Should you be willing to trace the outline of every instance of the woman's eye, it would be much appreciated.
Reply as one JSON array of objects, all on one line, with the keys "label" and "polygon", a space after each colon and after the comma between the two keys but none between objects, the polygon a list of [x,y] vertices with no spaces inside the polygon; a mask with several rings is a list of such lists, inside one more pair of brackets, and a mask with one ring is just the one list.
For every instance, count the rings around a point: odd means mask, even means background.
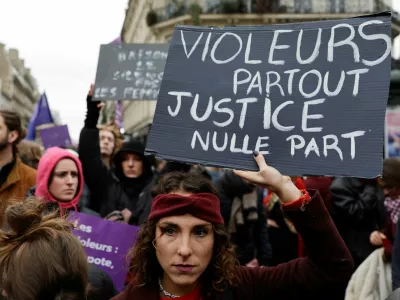
[{"label": "woman's eye", "polygon": [[169,236],[171,236],[175,235],[176,231],[172,228],[167,228],[165,231],[165,233]]},{"label": "woman's eye", "polygon": [[206,229],[198,229],[195,231],[195,235],[199,237],[203,237],[207,235],[208,233]]}]

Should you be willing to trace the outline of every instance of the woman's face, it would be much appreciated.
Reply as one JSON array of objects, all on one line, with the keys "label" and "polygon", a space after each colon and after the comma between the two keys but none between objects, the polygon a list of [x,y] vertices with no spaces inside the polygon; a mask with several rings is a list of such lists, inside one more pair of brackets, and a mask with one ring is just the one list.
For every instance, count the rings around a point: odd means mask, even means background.
[{"label": "woman's face", "polygon": [[165,290],[171,293],[178,290],[185,291],[191,291],[197,284],[198,280],[209,264],[213,255],[214,235],[212,224],[188,214],[180,216],[174,216],[162,218],[157,224],[155,245],[157,258],[164,271],[163,281],[163,286]]},{"label": "woman's face", "polygon": [[72,200],[76,195],[79,183],[79,176],[78,169],[74,161],[70,159],[63,159],[59,161],[54,170],[51,182],[49,186],[49,190],[52,195],[57,201],[64,202],[68,202]]}]

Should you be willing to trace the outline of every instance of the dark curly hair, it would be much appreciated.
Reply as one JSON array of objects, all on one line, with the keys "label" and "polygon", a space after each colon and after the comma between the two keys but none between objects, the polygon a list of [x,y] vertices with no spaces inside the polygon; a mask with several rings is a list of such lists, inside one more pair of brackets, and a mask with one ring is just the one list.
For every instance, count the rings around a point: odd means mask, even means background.
[{"label": "dark curly hair", "polygon": [[[235,247],[231,242],[226,227],[220,224],[213,224],[214,238],[214,246],[212,259],[202,277],[211,279],[203,283],[206,293],[220,292],[228,286],[234,286],[237,284],[236,269],[239,264],[236,257]],[[159,220],[153,220],[143,225],[140,230],[138,236],[135,246],[131,249],[128,255],[128,261],[130,265],[130,271],[134,278],[136,284],[140,286],[147,285],[156,285],[163,271],[158,261],[153,243],[156,237],[156,225]],[[153,197],[159,194],[168,193],[176,191],[190,192],[194,194],[201,193],[209,193],[216,194],[216,191],[210,180],[198,173],[172,172],[161,177],[158,183],[152,190]]]}]

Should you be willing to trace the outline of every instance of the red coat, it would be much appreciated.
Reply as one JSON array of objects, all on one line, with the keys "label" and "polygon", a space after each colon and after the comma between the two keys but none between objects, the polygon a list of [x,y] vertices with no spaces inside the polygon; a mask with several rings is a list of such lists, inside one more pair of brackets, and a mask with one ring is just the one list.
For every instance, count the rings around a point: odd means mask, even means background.
[{"label": "red coat", "polygon": [[[292,220],[297,230],[301,234],[309,257],[300,258],[274,267],[260,268],[238,267],[237,274],[240,284],[230,289],[235,299],[257,300],[274,299],[325,299],[329,295],[327,290],[335,286],[341,286],[347,283],[353,272],[353,260],[348,250],[338,232],[318,193],[311,191],[312,200],[305,206],[306,210],[302,211],[298,207],[288,206],[282,208],[288,217]],[[156,300],[160,299],[158,286],[145,286],[139,287],[131,282],[123,292],[112,299],[117,300],[132,300],[137,299]],[[220,299],[220,295],[216,295],[214,299]]]}]

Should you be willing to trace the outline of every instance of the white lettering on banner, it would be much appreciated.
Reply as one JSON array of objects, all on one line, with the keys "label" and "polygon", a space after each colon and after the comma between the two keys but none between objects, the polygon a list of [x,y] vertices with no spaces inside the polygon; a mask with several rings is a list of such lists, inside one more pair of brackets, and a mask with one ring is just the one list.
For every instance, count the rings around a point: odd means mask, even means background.
[{"label": "white lettering on banner", "polygon": [[[195,94],[190,113],[194,121],[203,122],[219,114],[225,114],[230,117],[222,123],[213,119],[213,124],[220,128],[226,127],[232,123],[235,117],[234,109],[227,107],[221,109],[220,104],[241,104],[241,106],[238,123],[239,128],[243,129],[245,122],[247,113],[248,105],[257,102],[259,98],[242,98],[232,102],[232,98],[224,98],[218,101],[213,105],[213,98],[209,96],[209,102],[202,116],[198,116],[197,112],[199,103],[201,98],[199,94]],[[217,131],[212,132],[208,131],[203,135],[199,130],[195,130],[192,137],[191,144],[191,148],[195,149],[198,144],[204,152],[210,150],[210,138],[212,139],[211,144],[212,149],[218,152],[224,152],[228,147],[228,142],[230,139],[230,144],[229,151],[233,153],[242,153],[247,154],[253,151],[248,148],[250,137],[247,135],[244,136],[242,143],[238,143],[236,134],[231,134],[228,132],[221,133],[223,138],[223,144]],[[296,125],[282,125],[279,121],[279,115],[287,106],[295,104],[290,100],[279,104],[274,110],[270,99],[267,96],[265,99],[263,115],[263,129],[270,129],[272,127],[281,132],[288,132],[295,129]],[[322,104],[326,101],[325,97],[320,99],[310,100],[303,102],[301,122],[301,128],[303,132],[322,132],[324,127],[320,126],[310,127],[308,123],[311,120],[318,120],[324,117],[322,114],[309,114],[310,106]],[[326,158],[328,150],[335,150],[339,156],[343,161],[343,154],[338,145],[339,141],[337,135],[325,135],[323,138],[323,153]],[[193,97],[192,93],[180,91],[172,91],[168,94],[176,97],[177,104],[174,111],[170,106],[166,107],[171,117],[176,117],[179,113],[181,109],[182,97]],[[306,145],[305,139],[299,135],[292,135],[286,139],[291,145],[291,155],[294,156],[296,150],[303,149]],[[363,136],[366,131],[355,131],[340,135],[344,139],[350,139],[351,147],[350,159],[354,159],[356,154],[355,138]],[[307,158],[312,151],[320,157],[319,145],[313,137],[308,144],[304,153]],[[261,148],[270,146],[268,143],[262,143],[263,140],[268,140],[269,136],[261,136],[257,138],[254,150],[265,154],[269,154],[269,150],[262,150]]]},{"label": "white lettering on banner", "polygon": [[[343,155],[342,150],[338,147],[339,141],[337,135],[329,134],[322,137],[323,141],[322,142],[323,154],[326,158],[328,155],[328,150],[332,150],[336,151],[342,161],[343,159]],[[291,148],[290,146],[291,155],[294,156],[296,152],[296,150],[300,150],[304,148],[306,144],[305,140],[302,136],[298,135],[293,135],[285,139],[290,142]],[[351,138],[351,159],[355,159],[355,138],[358,137],[363,136],[365,132],[361,131],[349,132],[351,133],[341,134],[342,138]],[[308,143],[304,153],[306,158],[312,150],[319,156],[320,156],[319,152],[319,148],[317,143],[313,137],[309,143]]]},{"label": "white lettering on banner", "polygon": [[313,63],[316,59],[318,57],[321,43],[322,30],[320,27],[318,30],[318,34],[317,39],[313,52],[308,59],[303,60],[301,57],[301,48],[303,32],[303,28],[300,32],[298,38],[296,53],[296,58],[298,63],[303,64],[309,64]]},{"label": "white lettering on banner", "polygon": [[165,63],[168,52],[154,49],[141,49],[133,50],[129,47],[125,48],[119,45],[119,48],[112,48],[112,52],[107,55],[103,54],[108,52],[100,52],[100,58],[104,60],[108,56],[115,56],[116,63],[107,62],[107,69],[102,71],[102,78],[107,70],[107,78],[102,82],[96,78],[96,83],[93,97],[98,100],[115,100],[120,97],[124,99],[157,99],[161,82],[163,77],[163,69],[161,72],[159,65],[160,61]]},{"label": "white lettering on banner", "polygon": [[[380,25],[384,23],[379,20],[369,20],[359,25],[357,31],[354,26],[346,23],[341,23],[334,26],[330,29],[326,56],[328,62],[334,62],[335,56],[335,51],[339,51],[341,47],[351,47],[353,51],[353,56],[354,62],[361,63],[369,67],[377,65],[384,61],[390,55],[391,49],[391,37],[386,34],[367,34],[364,32],[366,27],[373,25]],[[243,41],[241,36],[233,32],[224,32],[211,44],[212,32],[208,33],[206,41],[203,40],[204,32],[199,33],[191,31],[186,33],[180,29],[181,43],[187,59],[191,59],[193,54],[199,48],[203,46],[201,58],[203,62],[209,57],[214,64],[226,64],[230,63],[240,55],[243,59],[244,64],[251,65],[264,63],[261,59],[250,58],[253,41],[253,33],[249,33],[247,37],[246,46],[243,48]],[[301,54],[301,47],[304,42],[304,29],[296,31],[283,29],[278,30],[274,30],[270,37],[272,40],[268,53],[268,58],[267,63],[271,65],[285,65],[285,60],[275,60],[274,55],[284,50],[284,56],[294,55],[298,64],[305,65],[313,63],[321,54],[320,50],[322,40],[323,28],[318,28],[318,32],[313,51],[308,58],[304,59]],[[366,41],[371,41],[382,40],[386,46],[382,55],[374,60],[368,60],[361,57],[360,50],[355,41],[356,34]],[[225,40],[228,35],[237,40],[237,49],[235,53],[224,60],[216,58],[216,52],[220,45]],[[297,33],[295,53],[289,51],[290,45],[281,44],[278,40]],[[189,48],[184,34],[198,34],[194,42]],[[341,40],[337,40],[337,31],[342,31],[347,30],[349,33]],[[126,54],[119,54],[119,59],[122,63],[126,58]],[[208,51],[211,47],[211,52]]]},{"label": "white lettering on banner", "polygon": [[[347,71],[343,70],[340,71],[340,79],[337,81],[335,90],[331,91],[329,87],[333,85],[329,77],[334,74],[330,71],[326,71],[323,75],[320,71],[313,69],[302,74],[296,76],[300,71],[300,69],[293,69],[282,72],[286,75],[281,76],[277,71],[267,71],[264,78],[259,71],[253,75],[251,72],[242,68],[235,70],[233,77],[233,91],[235,95],[241,91],[246,91],[246,96],[254,88],[259,91],[260,96],[262,96],[262,87],[265,86],[265,93],[270,94],[278,93],[282,97],[293,94],[293,87],[297,88],[296,92],[298,92],[305,98],[313,98],[322,91],[327,97],[337,97],[342,91],[346,80],[351,80],[353,87],[353,96],[357,97],[359,89],[361,75],[369,72],[369,69],[365,68],[350,70]],[[309,91],[311,86],[314,90]],[[240,74],[246,74],[244,76]]]},{"label": "white lettering on banner", "polygon": [[291,30],[275,30],[272,42],[270,49],[268,61],[269,64],[278,65],[284,65],[285,61],[284,60],[280,60],[274,61],[274,57],[273,59],[275,49],[276,50],[282,50],[287,49],[291,46],[287,45],[277,45],[277,43],[278,37],[280,33],[290,33],[293,31]]},{"label": "white lettering on banner", "polygon": [[[203,63],[219,65],[231,64],[233,73],[231,78],[232,90],[221,93],[208,93],[203,90],[169,91],[168,95],[174,98],[166,106],[170,116],[187,115],[195,122],[204,123],[194,128],[190,146],[194,150],[251,154],[253,150],[265,154],[271,154],[270,144],[273,143],[267,133],[257,133],[258,137],[245,131],[251,121],[252,127],[260,119],[259,126],[266,130],[275,130],[287,134],[284,139],[288,146],[288,152],[293,157],[300,154],[305,158],[316,157],[336,157],[342,161],[348,158],[354,161],[357,150],[356,144],[366,134],[367,130],[348,129],[343,134],[324,127],[328,115],[327,108],[334,103],[336,97],[348,93],[348,101],[363,101],[359,95],[360,88],[368,77],[364,75],[370,72],[371,68],[383,62],[390,55],[391,39],[387,34],[376,34],[376,30],[371,31],[369,26],[383,26],[383,21],[373,20],[354,26],[343,21],[330,28],[324,28],[292,30],[282,29],[265,32],[267,41],[271,41],[261,53],[259,45],[252,50],[253,45],[261,40],[258,29],[244,34],[239,31],[217,31],[208,32],[179,30],[183,59],[197,60]],[[359,45],[360,41],[376,45],[377,41],[384,46],[380,51],[367,51]],[[338,63],[343,61],[343,55],[351,52],[350,64]],[[134,80],[135,74],[125,73],[126,80]],[[256,68],[261,64],[268,66],[260,71]],[[335,68],[326,68],[335,64]],[[317,66],[324,66],[321,71]],[[256,106],[260,111],[254,111]],[[110,92],[111,88],[103,93]]]},{"label": "white lettering on banner", "polygon": [[91,256],[87,256],[87,260],[89,264],[95,264],[95,265],[107,267],[111,269],[114,269],[114,267],[111,260],[107,260],[107,259],[103,257],[104,258],[98,258]]}]

